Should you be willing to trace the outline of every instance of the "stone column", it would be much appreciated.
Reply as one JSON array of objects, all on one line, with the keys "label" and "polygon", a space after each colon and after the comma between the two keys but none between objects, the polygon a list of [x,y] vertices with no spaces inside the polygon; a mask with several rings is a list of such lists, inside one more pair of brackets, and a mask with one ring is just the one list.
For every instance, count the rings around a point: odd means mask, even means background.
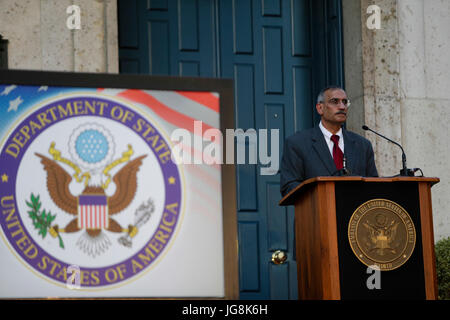
[{"label": "stone column", "polygon": [[342,2],[343,14],[343,40],[345,76],[345,89],[351,101],[351,105],[348,113],[347,128],[352,131],[364,136],[364,132],[361,127],[365,122],[364,88],[363,83],[363,70],[362,45],[361,0],[347,0]]},{"label": "stone column", "polygon": [[448,214],[450,206],[450,172],[449,168],[450,152],[450,73],[450,1],[444,0],[398,0],[398,13],[400,64],[400,77],[403,141],[405,150],[408,154],[408,166],[420,167],[426,176],[435,176],[440,178],[441,182],[432,188],[435,238],[450,237],[450,215]]},{"label": "stone column", "polygon": [[[57,71],[101,72],[106,73],[118,73],[118,37],[117,0],[10,0],[2,2],[2,9],[0,13],[0,33],[4,38],[9,40],[9,69],[23,69]],[[67,7],[74,4],[79,5],[81,12],[81,30],[70,30],[66,23],[69,16],[66,11]]]},{"label": "stone column", "polygon": [[[347,90],[353,100],[347,125],[351,129],[359,132],[362,123],[402,144],[408,157],[408,167],[421,167],[425,176],[441,178],[441,182],[432,188],[435,239],[450,235],[450,217],[447,213],[450,206],[450,171],[447,163],[450,158],[449,124],[450,120],[450,76],[448,72],[450,68],[450,2],[445,0],[343,0],[344,22],[344,48],[346,84]],[[381,176],[391,176],[399,173],[401,166],[401,152],[398,147],[370,133],[364,134],[373,143],[378,170]],[[373,3],[381,8],[381,28],[372,30],[365,27],[369,15],[366,10]]]},{"label": "stone column", "polygon": [[[402,110],[400,102],[399,61],[397,10],[397,0],[384,0],[375,2],[381,8],[381,30],[366,28],[367,8],[375,1],[368,0],[361,0],[362,16],[362,30],[363,80],[365,113],[364,120],[367,126],[402,144]],[[401,152],[398,147],[368,132],[367,138],[372,141],[376,155],[376,164],[380,175],[387,176],[398,174],[401,167]]]},{"label": "stone column", "polygon": [[8,48],[8,67],[11,69],[42,69],[42,64],[41,30],[40,25],[41,15],[40,0],[25,0],[21,1],[15,0],[13,1],[2,1],[0,13],[0,34],[9,41]]},{"label": "stone column", "polygon": [[74,46],[73,33],[75,32],[68,29],[65,22],[68,16],[66,13],[66,8],[72,4],[73,0],[47,0],[39,2],[41,10],[40,14],[41,18],[40,26],[41,40],[41,56],[42,61],[41,68],[42,70],[61,71],[74,71]]},{"label": "stone column", "polygon": [[116,1],[110,0],[97,1],[87,0],[77,0],[76,3],[81,9],[81,30],[73,30],[74,56],[74,70],[82,72],[112,72],[110,71],[118,72],[118,22],[116,17],[117,5]]}]

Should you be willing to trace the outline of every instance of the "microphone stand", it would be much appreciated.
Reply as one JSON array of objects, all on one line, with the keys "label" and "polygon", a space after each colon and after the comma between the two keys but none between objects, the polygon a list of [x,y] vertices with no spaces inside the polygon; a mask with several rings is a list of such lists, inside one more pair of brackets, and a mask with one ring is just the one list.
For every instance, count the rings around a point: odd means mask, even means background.
[{"label": "microphone stand", "polygon": [[402,154],[402,168],[399,175],[402,176],[414,176],[415,171],[418,171],[414,169],[409,169],[407,168],[406,159],[406,155],[401,145],[398,143],[386,137],[371,129],[365,125],[363,125],[362,128],[363,130],[370,131],[383,138],[396,145],[401,148]]}]

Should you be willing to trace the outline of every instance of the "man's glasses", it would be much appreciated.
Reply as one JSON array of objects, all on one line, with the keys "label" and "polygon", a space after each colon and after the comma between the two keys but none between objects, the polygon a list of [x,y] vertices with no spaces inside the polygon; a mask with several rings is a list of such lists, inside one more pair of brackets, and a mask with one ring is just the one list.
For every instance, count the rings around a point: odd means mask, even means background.
[{"label": "man's glasses", "polygon": [[[332,98],[328,100],[328,103],[336,106],[340,104],[342,101],[342,103],[345,107],[349,107],[350,105],[351,104],[349,99],[343,98],[345,99]],[[324,102],[322,101],[321,101],[322,103]]]}]

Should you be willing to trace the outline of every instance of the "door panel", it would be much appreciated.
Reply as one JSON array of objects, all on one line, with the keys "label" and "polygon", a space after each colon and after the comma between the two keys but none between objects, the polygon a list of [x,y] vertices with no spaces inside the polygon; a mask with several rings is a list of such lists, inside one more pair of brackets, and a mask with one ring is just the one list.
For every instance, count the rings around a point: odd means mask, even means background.
[{"label": "door panel", "polygon": [[260,282],[261,277],[260,272],[259,258],[258,260],[260,250],[259,247],[259,226],[258,222],[250,222],[240,221],[238,230],[239,242],[239,253],[240,257],[239,262],[240,289],[244,288],[248,292],[258,293],[261,291]]},{"label": "door panel", "polygon": [[[313,125],[312,99],[314,86],[311,82],[313,63],[310,31],[311,13],[311,3],[307,1],[236,1],[219,1],[219,18],[221,65],[221,76],[234,78],[236,85],[235,111],[237,115],[236,125],[245,130],[249,128],[262,129],[279,129],[280,158],[285,137],[296,131]],[[261,176],[258,164],[256,170],[238,171],[238,197],[244,197],[239,202],[244,203],[251,199],[252,206],[238,206],[238,225],[241,236],[249,224],[258,226],[259,255],[249,256],[242,250],[239,255],[243,275],[255,272],[249,266],[251,261],[259,258],[260,290],[255,292],[255,285],[247,286],[247,282],[240,281],[241,298],[256,299],[266,298],[275,299],[293,299],[297,298],[296,263],[294,256],[294,218],[292,208],[279,207],[279,175]],[[272,253],[277,250],[284,250],[289,258],[284,264],[276,265],[271,262]],[[241,183],[242,179],[256,182],[256,190],[245,183]],[[241,32],[242,27],[253,33]],[[230,70],[239,70],[233,74]]]},{"label": "door panel", "polygon": [[[282,152],[284,138],[298,130],[312,127],[318,118],[314,110],[314,99],[321,87],[327,84],[343,85],[342,60],[341,4],[339,0],[119,0],[119,52],[121,73],[140,73],[156,75],[171,75],[230,78],[234,79],[236,129],[279,129],[279,160]],[[236,166],[239,257],[240,299],[297,299],[296,263],[294,252],[294,208],[279,207],[279,175],[260,175],[260,165],[245,164]],[[283,250],[288,256],[286,263],[277,265],[270,261],[275,250]],[[248,139],[245,143],[247,154],[250,147],[256,147]]]}]

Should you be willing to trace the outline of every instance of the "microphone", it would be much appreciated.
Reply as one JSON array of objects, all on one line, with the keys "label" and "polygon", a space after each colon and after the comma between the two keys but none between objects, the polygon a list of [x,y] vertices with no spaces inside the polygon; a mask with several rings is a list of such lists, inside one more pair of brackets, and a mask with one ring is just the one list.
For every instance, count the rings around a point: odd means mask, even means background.
[{"label": "microphone", "polygon": [[343,168],[336,171],[331,175],[334,176],[349,176],[351,175],[351,171],[347,168],[346,163],[346,156],[344,152],[343,159]]},{"label": "microphone", "polygon": [[370,131],[381,137],[398,146],[399,146],[402,152],[402,168],[400,171],[400,176],[414,176],[415,171],[418,171],[416,170],[409,169],[407,168],[406,159],[406,155],[404,151],[404,150],[400,144],[386,137],[371,129],[365,125],[364,126],[363,124],[362,129],[366,131]]},{"label": "microphone", "polygon": [[342,172],[343,170],[343,175],[346,176],[351,175],[351,171],[347,168],[346,161],[347,163],[346,158],[346,156],[344,152],[343,161],[343,167]]}]

